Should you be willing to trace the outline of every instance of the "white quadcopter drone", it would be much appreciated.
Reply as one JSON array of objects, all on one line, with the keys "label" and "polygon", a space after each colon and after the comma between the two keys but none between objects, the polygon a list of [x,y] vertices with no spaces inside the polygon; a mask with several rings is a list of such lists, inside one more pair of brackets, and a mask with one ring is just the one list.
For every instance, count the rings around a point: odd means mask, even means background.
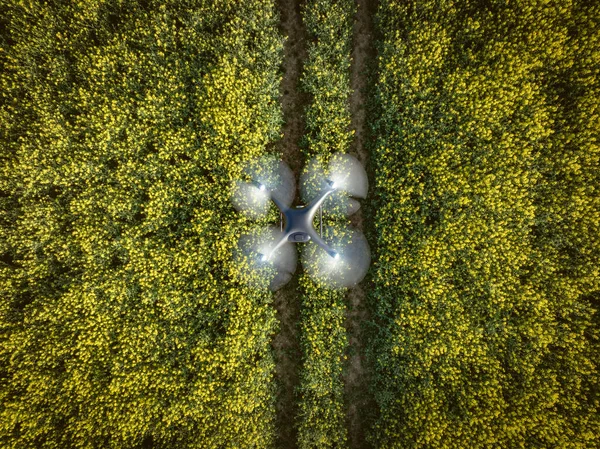
[{"label": "white quadcopter drone", "polygon": [[[280,211],[280,227],[256,228],[252,233],[241,237],[237,253],[238,260],[245,261],[243,276],[252,285],[277,290],[289,281],[296,268],[297,256],[293,243],[315,242],[318,246],[306,245],[303,252],[303,266],[309,275],[327,286],[335,288],[353,286],[364,278],[370,263],[370,255],[367,241],[360,231],[341,226],[327,227],[323,237],[323,210],[338,217],[351,215],[359,209],[360,205],[353,197],[366,198],[368,189],[367,175],[359,161],[352,156],[345,154],[336,154],[331,157],[326,171],[318,158],[313,159],[305,169],[301,177],[302,184],[301,195],[306,205],[291,207],[295,196],[294,176],[288,165],[272,156],[266,156],[250,163],[244,170],[250,181],[234,181],[232,199],[234,207],[251,218],[258,219],[268,215],[271,200]],[[319,233],[313,224],[319,211]]]}]

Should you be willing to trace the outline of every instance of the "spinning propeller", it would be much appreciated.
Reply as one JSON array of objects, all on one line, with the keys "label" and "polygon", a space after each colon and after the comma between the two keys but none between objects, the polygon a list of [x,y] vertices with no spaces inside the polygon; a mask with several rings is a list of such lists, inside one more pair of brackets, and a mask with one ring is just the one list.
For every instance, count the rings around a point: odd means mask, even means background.
[{"label": "spinning propeller", "polygon": [[[250,234],[243,235],[238,242],[238,247],[235,253],[235,259],[238,265],[242,267],[241,272],[243,280],[250,285],[259,288],[269,288],[274,291],[286,284],[291,278],[296,269],[297,261],[297,253],[295,248],[292,244],[280,245],[276,250],[275,248],[282,234],[280,230],[274,227],[264,229],[256,228],[252,230]],[[271,255],[268,259],[264,256],[267,254]]]},{"label": "spinning propeller", "polygon": [[368,180],[367,175],[361,163],[352,155],[336,153],[331,157],[327,169],[320,158],[314,158],[308,163],[301,176],[301,194],[303,201],[308,202],[328,187],[328,180],[334,182],[337,191],[329,197],[323,204],[323,209],[333,215],[351,216],[360,208],[360,203],[351,197],[366,198],[368,190]]},{"label": "spinning propeller", "polygon": [[347,227],[327,228],[325,238],[337,253],[337,257],[331,257],[314,245],[306,245],[302,253],[301,259],[304,268],[312,278],[326,286],[333,288],[352,287],[362,280],[367,273],[370,262],[370,253],[367,241],[361,231]]},{"label": "spinning propeller", "polygon": [[295,184],[293,172],[285,162],[278,160],[272,156],[264,156],[250,163],[244,170],[250,182],[238,181],[233,182],[233,189],[232,201],[235,209],[253,219],[263,218],[268,212],[271,198],[275,198],[288,208],[291,204],[295,196]]}]

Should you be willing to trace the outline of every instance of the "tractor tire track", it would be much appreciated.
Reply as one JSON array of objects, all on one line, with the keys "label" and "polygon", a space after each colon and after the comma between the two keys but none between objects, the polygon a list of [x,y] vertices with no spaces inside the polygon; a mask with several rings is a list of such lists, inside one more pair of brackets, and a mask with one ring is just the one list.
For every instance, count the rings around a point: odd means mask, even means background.
[{"label": "tractor tire track", "polygon": [[[366,347],[364,325],[372,318],[367,306],[366,293],[369,288],[370,281],[368,275],[365,280],[348,291],[347,300],[348,305],[345,325],[349,342],[348,359],[345,382],[349,447],[353,449],[369,447],[366,440],[366,434],[376,409],[376,405],[369,389],[370,381],[370,371],[365,353]],[[374,0],[356,0],[357,10],[353,28],[353,44],[351,70],[351,83],[352,93],[350,98],[351,126],[356,132],[349,151],[364,165],[369,177],[369,196],[373,195],[373,178],[370,174],[368,146],[367,106],[370,72],[376,64],[376,53],[374,45],[374,25],[373,21],[377,6]],[[373,212],[370,207],[360,210],[350,218],[353,226],[365,232],[365,216]]]},{"label": "tractor tire track", "polygon": [[[274,294],[274,305],[280,325],[280,330],[274,337],[272,344],[274,349],[276,366],[275,375],[278,391],[276,402],[276,421],[277,435],[276,448],[297,448],[297,435],[296,420],[298,412],[298,399],[295,392],[299,384],[299,377],[302,355],[299,339],[300,311],[300,295],[298,291],[298,280],[303,271],[299,263],[298,267],[291,281]],[[280,15],[280,33],[286,37],[284,45],[283,76],[280,88],[280,99],[284,118],[283,138],[277,142],[276,147],[283,160],[289,165],[298,181],[303,164],[303,158],[299,143],[305,131],[304,111],[309,101],[308,95],[299,91],[298,86],[306,55],[306,39],[301,17],[300,3],[296,0],[278,0],[277,5]],[[299,200],[299,189],[296,193],[296,204]]]}]

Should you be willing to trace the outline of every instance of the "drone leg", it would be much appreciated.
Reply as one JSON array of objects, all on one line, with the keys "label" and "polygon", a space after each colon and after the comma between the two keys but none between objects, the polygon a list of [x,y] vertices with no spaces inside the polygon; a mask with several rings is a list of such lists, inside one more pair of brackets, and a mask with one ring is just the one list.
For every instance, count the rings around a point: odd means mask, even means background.
[{"label": "drone leg", "polygon": [[320,236],[322,239],[322,205],[319,206],[320,220]]}]

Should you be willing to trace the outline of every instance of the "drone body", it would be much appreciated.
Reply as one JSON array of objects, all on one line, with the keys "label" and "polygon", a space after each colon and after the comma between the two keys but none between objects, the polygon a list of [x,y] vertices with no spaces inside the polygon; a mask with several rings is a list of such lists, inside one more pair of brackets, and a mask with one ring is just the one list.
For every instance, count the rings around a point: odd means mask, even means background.
[{"label": "drone body", "polygon": [[279,247],[287,242],[297,243],[298,242],[307,242],[312,240],[325,250],[325,252],[334,258],[339,257],[338,253],[327,245],[316,232],[313,226],[313,220],[317,212],[326,198],[336,190],[336,186],[334,182],[328,180],[329,189],[324,190],[322,194],[309,203],[307,206],[300,206],[296,208],[287,207],[275,197],[271,198],[285,218],[286,227],[279,241],[271,252],[271,254],[261,255],[261,259],[268,260],[271,256]]},{"label": "drone body", "polygon": [[330,287],[349,287],[362,280],[370,263],[368,244],[360,231],[341,226],[327,228],[323,239],[322,219],[319,234],[312,225],[317,212],[341,212],[345,216],[357,211],[360,204],[349,196],[366,197],[368,187],[366,173],[358,161],[351,156],[342,154],[332,156],[327,175],[317,159],[311,161],[302,176],[302,194],[307,204],[295,207],[291,205],[295,196],[295,186],[293,173],[286,164],[271,157],[263,158],[248,166],[246,172],[251,182],[238,181],[234,184],[233,201],[234,207],[251,218],[266,216],[271,200],[276,205],[285,221],[285,230],[256,228],[252,234],[240,237],[238,257],[245,262],[248,282],[259,287],[269,286],[272,290],[276,290],[290,280],[295,269],[297,256],[293,243],[316,243],[317,247],[308,244],[303,250],[303,264],[310,275]]}]

